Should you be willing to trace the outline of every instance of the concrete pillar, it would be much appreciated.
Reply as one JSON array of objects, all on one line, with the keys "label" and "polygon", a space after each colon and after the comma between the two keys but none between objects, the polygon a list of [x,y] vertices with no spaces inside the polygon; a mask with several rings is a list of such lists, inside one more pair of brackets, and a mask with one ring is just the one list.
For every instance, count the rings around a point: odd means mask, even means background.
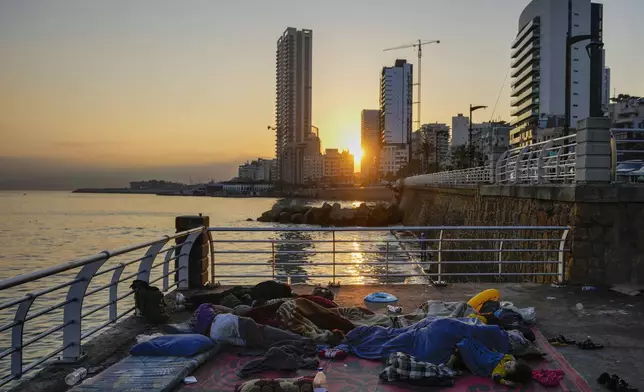
[{"label": "concrete pillar", "polygon": [[578,130],[576,136],[576,172],[575,181],[578,183],[611,183],[611,158],[610,135],[611,120],[607,118],[587,118],[582,120],[578,121],[577,126]]},{"label": "concrete pillar", "polygon": [[[189,256],[189,264],[188,287],[191,289],[204,287],[208,281],[209,255],[209,251],[208,236],[203,233],[194,241]],[[200,215],[194,216],[176,216],[175,223],[176,232],[184,231],[202,226],[209,227],[209,217]],[[178,238],[175,240],[176,244],[180,244],[184,242],[186,238]],[[180,248],[175,249],[176,256],[179,256]],[[175,268],[178,268],[177,261],[175,259]]]}]

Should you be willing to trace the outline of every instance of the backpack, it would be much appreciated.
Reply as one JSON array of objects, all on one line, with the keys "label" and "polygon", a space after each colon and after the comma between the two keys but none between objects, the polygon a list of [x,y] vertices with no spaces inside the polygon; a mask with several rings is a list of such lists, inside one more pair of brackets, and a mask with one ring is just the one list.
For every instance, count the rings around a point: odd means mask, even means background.
[{"label": "backpack", "polygon": [[166,310],[166,305],[163,293],[156,287],[151,286],[146,282],[141,280],[135,280],[130,287],[134,290],[135,303],[135,307],[139,314],[145,318],[148,323],[155,324],[161,324],[167,322],[169,317]]}]

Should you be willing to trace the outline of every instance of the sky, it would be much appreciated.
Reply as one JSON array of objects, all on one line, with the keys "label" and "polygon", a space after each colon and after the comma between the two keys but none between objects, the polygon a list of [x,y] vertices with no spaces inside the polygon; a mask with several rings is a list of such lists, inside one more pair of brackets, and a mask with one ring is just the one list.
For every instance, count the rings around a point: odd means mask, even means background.
[{"label": "sky", "polygon": [[[274,156],[274,134],[266,128],[274,123],[276,40],[288,26],[313,29],[313,124],[319,127],[324,148],[345,148],[358,153],[360,144],[360,110],[378,108],[379,76],[382,66],[392,65],[398,57],[417,63],[414,49],[386,52],[382,49],[422,40],[441,40],[441,44],[424,46],[423,58],[422,122],[450,122],[453,115],[466,112],[470,103],[490,106],[486,111],[477,111],[474,121],[509,120],[509,82],[510,44],[517,32],[518,17],[529,0],[407,0],[398,4],[389,0],[122,0],[100,1],[74,0],[1,0],[0,11],[0,188],[119,186],[131,180],[154,178],[187,181],[231,178],[244,160]],[[604,0],[604,38],[608,66],[612,67],[612,86],[618,92],[644,96],[644,80],[641,73],[644,56],[638,32],[644,11],[643,0]]]}]

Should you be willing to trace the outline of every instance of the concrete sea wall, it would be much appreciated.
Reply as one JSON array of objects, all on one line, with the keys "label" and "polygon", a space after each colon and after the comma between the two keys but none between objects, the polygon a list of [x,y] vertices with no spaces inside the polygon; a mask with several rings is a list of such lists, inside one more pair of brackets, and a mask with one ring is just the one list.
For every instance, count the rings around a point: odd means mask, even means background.
[{"label": "concrete sea wall", "polygon": [[[625,283],[644,284],[644,187],[615,184],[586,186],[483,186],[467,188],[433,187],[404,187],[400,204],[403,213],[403,222],[407,225],[427,225],[506,226],[511,225],[570,226],[572,230],[567,240],[566,273],[571,282],[598,285]],[[541,266],[542,272],[550,272],[553,266]],[[529,260],[530,253],[515,255]],[[536,267],[517,266],[524,269]]]}]

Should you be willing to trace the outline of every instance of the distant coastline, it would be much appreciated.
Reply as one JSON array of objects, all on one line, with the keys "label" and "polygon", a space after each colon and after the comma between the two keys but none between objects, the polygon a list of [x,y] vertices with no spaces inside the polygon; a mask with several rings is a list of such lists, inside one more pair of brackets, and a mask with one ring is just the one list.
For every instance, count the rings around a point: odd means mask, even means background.
[{"label": "distant coastline", "polygon": [[[269,192],[259,195],[244,195],[240,194],[218,195],[220,197],[244,198],[253,197],[277,197],[298,198],[328,200],[350,200],[373,201],[391,201],[394,196],[393,192],[389,189],[385,187],[375,187],[353,188],[350,187],[346,188],[310,189],[304,189],[285,192]],[[183,193],[178,190],[156,189],[107,188],[80,188],[71,192],[74,193],[101,194],[149,194],[161,196],[179,196],[210,197],[202,194],[193,194],[191,190],[184,190]]]}]

